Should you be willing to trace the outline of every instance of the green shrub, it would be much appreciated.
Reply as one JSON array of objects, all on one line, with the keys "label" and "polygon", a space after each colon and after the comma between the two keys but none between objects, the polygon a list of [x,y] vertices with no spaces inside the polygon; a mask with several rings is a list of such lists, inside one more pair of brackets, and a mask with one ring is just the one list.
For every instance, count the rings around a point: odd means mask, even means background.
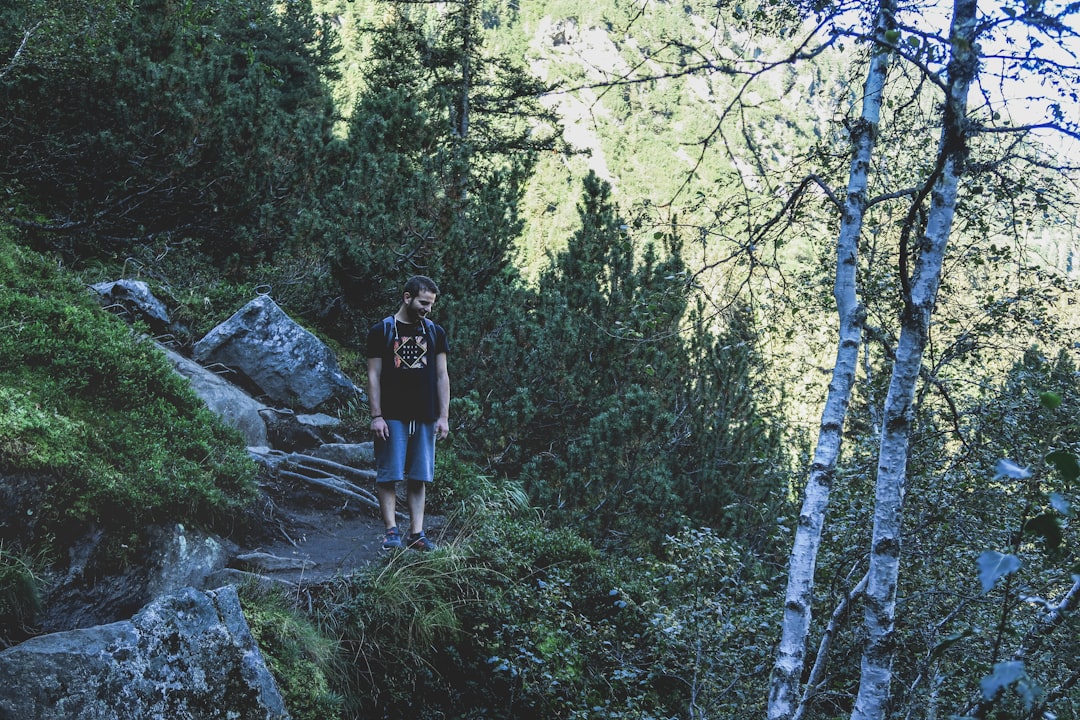
[{"label": "green shrub", "polygon": [[337,643],[335,639],[325,636],[312,621],[294,609],[289,601],[278,592],[261,590],[253,585],[239,587],[239,591],[246,619],[281,692],[286,706],[293,720],[337,720],[341,717],[342,697],[331,689],[328,673],[336,664]]},{"label": "green shrub", "polygon": [[232,1],[178,4],[154,0],[136,6],[109,0],[91,5],[18,0],[5,4],[0,15],[0,36],[6,45],[33,25],[34,33],[19,61],[8,67],[0,91],[6,121],[0,128],[0,172],[4,187],[22,191],[13,214],[52,230],[35,232],[42,247],[63,248],[81,257],[125,254],[140,245],[164,240],[178,254],[187,243],[214,255],[216,267],[246,265],[255,257],[274,254],[288,237],[302,245],[320,225],[319,199],[335,166],[332,160],[334,108],[325,80],[335,77],[336,36],[306,2]]},{"label": "green shrub", "polygon": [[0,314],[5,329],[0,335],[0,473],[31,473],[49,486],[40,489],[41,537],[72,529],[71,521],[94,522],[122,534],[160,519],[205,525],[236,509],[253,495],[255,467],[236,432],[211,413],[170,366],[163,353],[120,320],[100,309],[86,290],[38,256],[0,241]]},{"label": "green shrub", "polygon": [[[651,657],[650,625],[634,595],[643,596],[649,589],[640,573],[647,565],[609,560],[570,530],[546,530],[530,515],[512,516],[493,511],[484,518],[462,523],[460,532],[443,550],[430,554],[406,552],[392,556],[369,571],[344,579],[321,596],[319,614],[342,639],[343,655],[356,659],[343,680],[349,711],[357,716],[396,716],[420,718],[607,717],[649,717],[644,708],[663,709],[667,701],[654,693],[653,684],[628,668],[649,666]],[[498,502],[488,499],[489,511]]]},{"label": "green shrub", "polygon": [[730,717],[760,713],[776,617],[767,609],[779,607],[777,583],[760,569],[737,544],[703,529],[667,539],[664,558],[616,558],[600,553],[573,531],[545,529],[534,516],[498,503],[492,495],[485,499],[483,517],[460,521],[457,536],[436,554],[401,553],[326,588],[316,601],[316,613],[328,633],[341,638],[341,656],[350,659],[338,681],[346,699],[345,714],[359,717],[466,718],[558,717],[594,720],[619,718]]}]

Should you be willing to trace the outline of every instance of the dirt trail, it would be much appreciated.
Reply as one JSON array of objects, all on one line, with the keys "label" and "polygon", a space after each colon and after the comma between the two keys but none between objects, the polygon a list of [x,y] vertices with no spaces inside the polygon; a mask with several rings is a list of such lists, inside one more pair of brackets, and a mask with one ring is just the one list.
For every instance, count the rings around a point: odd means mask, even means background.
[{"label": "dirt trail", "polygon": [[[264,481],[264,496],[260,532],[243,543],[235,565],[267,577],[301,585],[317,584],[352,572],[380,559],[384,554],[381,548],[384,527],[377,510],[360,502],[292,480],[274,478]],[[436,537],[443,518],[428,515],[429,536]]]}]

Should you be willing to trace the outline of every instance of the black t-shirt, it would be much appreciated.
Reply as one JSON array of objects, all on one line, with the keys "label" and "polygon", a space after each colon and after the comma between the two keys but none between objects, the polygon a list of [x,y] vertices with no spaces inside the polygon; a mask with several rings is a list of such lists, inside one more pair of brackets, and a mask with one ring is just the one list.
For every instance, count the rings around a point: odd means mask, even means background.
[{"label": "black t-shirt", "polygon": [[368,332],[366,346],[367,358],[382,358],[382,367],[380,379],[381,410],[384,418],[409,421],[431,422],[438,418],[439,406],[436,355],[449,353],[447,337],[442,327],[428,320],[415,324],[403,323],[391,317],[373,325]]}]

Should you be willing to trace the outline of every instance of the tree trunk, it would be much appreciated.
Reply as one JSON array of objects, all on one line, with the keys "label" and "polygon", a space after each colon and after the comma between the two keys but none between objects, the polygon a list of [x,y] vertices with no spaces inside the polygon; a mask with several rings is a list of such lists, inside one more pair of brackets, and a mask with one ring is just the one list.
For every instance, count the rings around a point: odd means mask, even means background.
[{"label": "tree trunk", "polygon": [[801,676],[804,670],[807,640],[812,614],[812,599],[817,556],[834,473],[841,446],[843,428],[852,392],[865,317],[865,308],[859,303],[857,287],[858,247],[866,206],[866,191],[876,137],[890,53],[884,50],[885,33],[894,27],[895,0],[881,0],[875,34],[877,42],[871,54],[864,90],[861,116],[852,129],[852,158],[838,241],[834,293],[839,319],[837,354],[789,562],[782,634],[772,674],[767,713],[770,720],[791,720],[798,706]]},{"label": "tree trunk", "polygon": [[941,143],[925,230],[917,251],[915,270],[904,299],[902,327],[884,410],[877,471],[874,520],[864,617],[867,639],[862,658],[859,690],[852,716],[852,720],[881,720],[885,715],[891,685],[896,592],[898,579],[903,502],[914,396],[941,278],[943,259],[953,220],[959,183],[963,174],[967,153],[967,95],[978,65],[974,41],[977,0],[956,0],[953,10],[950,58]]},{"label": "tree trunk", "polygon": [[461,11],[462,15],[462,48],[460,102],[458,110],[459,115],[456,131],[460,141],[465,141],[469,132],[470,97],[472,90],[472,74],[471,61],[473,49],[471,46],[473,29],[471,25],[473,9],[470,3],[462,3]]}]

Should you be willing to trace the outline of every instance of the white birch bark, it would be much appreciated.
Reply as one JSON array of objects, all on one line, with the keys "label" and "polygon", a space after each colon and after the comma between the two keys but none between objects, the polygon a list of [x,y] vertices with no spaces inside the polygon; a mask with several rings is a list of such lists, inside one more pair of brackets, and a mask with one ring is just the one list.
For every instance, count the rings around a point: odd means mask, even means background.
[{"label": "white birch bark", "polygon": [[852,130],[852,158],[840,229],[838,237],[834,294],[839,320],[837,353],[789,562],[782,634],[772,672],[767,714],[770,720],[791,720],[799,706],[800,680],[805,665],[806,647],[812,615],[812,599],[817,557],[834,474],[841,447],[842,433],[854,382],[866,310],[859,302],[856,278],[859,242],[866,208],[866,190],[877,133],[890,53],[883,51],[885,33],[894,26],[894,0],[881,0],[875,35],[877,42],[871,55],[865,83],[861,115]]},{"label": "white birch bark", "polygon": [[901,331],[884,409],[877,470],[874,521],[864,614],[867,639],[861,662],[860,684],[851,720],[883,720],[886,712],[892,676],[893,642],[897,583],[899,572],[902,513],[914,395],[940,284],[943,260],[954,216],[958,188],[967,155],[967,95],[978,65],[974,41],[977,0],[954,0],[951,36],[951,51],[936,178],[927,219],[904,308]]}]

